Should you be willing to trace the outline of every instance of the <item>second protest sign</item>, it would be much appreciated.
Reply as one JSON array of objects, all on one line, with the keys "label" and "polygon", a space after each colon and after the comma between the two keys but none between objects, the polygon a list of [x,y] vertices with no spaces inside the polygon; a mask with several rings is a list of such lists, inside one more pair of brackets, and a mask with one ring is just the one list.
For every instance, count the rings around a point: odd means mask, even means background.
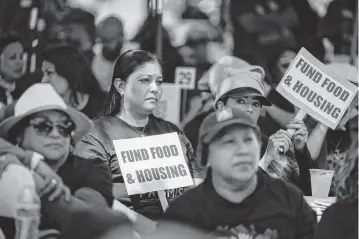
[{"label": "second protest sign", "polygon": [[128,194],[131,195],[151,192],[190,186],[194,184],[185,159],[177,133],[169,133],[160,135],[127,139],[117,140],[113,141],[120,167],[124,180]]},{"label": "second protest sign", "polygon": [[357,88],[347,80],[342,78],[341,76],[332,72],[328,72],[325,65],[318,60],[306,50],[302,48],[293,61],[277,87],[277,91],[292,103],[311,116],[331,128],[335,129],[357,92]]}]

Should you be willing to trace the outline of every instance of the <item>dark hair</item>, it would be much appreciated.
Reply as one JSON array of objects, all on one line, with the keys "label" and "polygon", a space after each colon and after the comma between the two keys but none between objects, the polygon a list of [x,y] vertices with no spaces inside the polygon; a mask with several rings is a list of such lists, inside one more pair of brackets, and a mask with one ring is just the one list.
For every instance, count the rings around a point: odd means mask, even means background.
[{"label": "dark hair", "polygon": [[149,52],[141,50],[129,50],[122,54],[117,60],[114,69],[112,79],[112,84],[109,92],[102,108],[97,118],[108,116],[112,116],[119,113],[121,109],[122,105],[122,97],[117,90],[114,85],[115,79],[119,78],[123,81],[126,82],[129,76],[139,67],[143,65],[148,62],[156,62],[162,66],[161,61],[153,54]]},{"label": "dark hair", "polygon": [[80,92],[92,95],[96,95],[96,94],[101,92],[99,83],[93,74],[89,63],[83,54],[79,52],[76,48],[65,44],[58,44],[45,48],[42,55],[43,59],[55,65],[56,72],[67,80],[71,91],[71,95],[77,104],[78,102],[76,93]]},{"label": "dark hair", "polygon": [[14,43],[18,42],[22,44],[21,40],[19,36],[15,34],[5,34],[0,36],[0,55],[1,55],[4,49],[9,45],[13,43]]}]

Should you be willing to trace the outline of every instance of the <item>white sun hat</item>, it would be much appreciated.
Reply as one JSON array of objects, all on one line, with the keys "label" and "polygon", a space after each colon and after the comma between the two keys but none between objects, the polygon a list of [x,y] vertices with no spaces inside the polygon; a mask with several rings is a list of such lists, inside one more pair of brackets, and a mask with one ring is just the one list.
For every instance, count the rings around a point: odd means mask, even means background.
[{"label": "white sun hat", "polygon": [[73,142],[77,143],[82,137],[86,135],[93,125],[90,119],[85,115],[79,111],[71,107],[67,106],[63,99],[61,97],[49,83],[37,83],[28,88],[21,96],[18,101],[4,108],[4,115],[1,123],[0,124],[0,137],[8,140],[10,130],[18,123],[25,118],[35,113],[50,110],[57,110],[63,112],[69,116],[76,126],[73,137]]}]

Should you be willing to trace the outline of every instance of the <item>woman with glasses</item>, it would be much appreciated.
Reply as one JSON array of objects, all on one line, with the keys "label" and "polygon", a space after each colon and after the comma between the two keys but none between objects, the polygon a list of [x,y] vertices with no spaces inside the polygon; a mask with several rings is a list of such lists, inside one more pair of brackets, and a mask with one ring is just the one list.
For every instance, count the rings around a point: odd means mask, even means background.
[{"label": "woman with glasses", "polygon": [[[103,159],[111,169],[114,184],[113,191],[115,198],[133,207],[135,211],[153,220],[157,220],[163,213],[159,199],[156,193],[148,193],[141,195],[133,195],[130,199],[126,190],[116,154],[112,140],[124,139],[163,134],[168,133],[177,132],[182,144],[182,148],[186,157],[190,171],[194,178],[201,178],[196,165],[192,147],[185,135],[174,124],[157,117],[153,114],[160,101],[162,93],[162,89],[161,85],[163,81],[162,66],[156,56],[148,52],[140,50],[131,50],[122,54],[116,62],[113,74],[111,87],[103,108],[98,119],[94,121],[95,127],[76,147],[77,152],[87,158],[92,158],[94,157]],[[168,201],[171,200],[183,194],[185,188],[179,188],[166,191]]]},{"label": "woman with glasses", "polygon": [[[67,221],[72,213],[92,205],[105,208],[112,206],[113,201],[111,176],[107,165],[99,158],[86,160],[73,154],[71,149],[92,127],[91,121],[82,113],[66,105],[50,84],[41,83],[33,85],[21,96],[17,102],[4,108],[4,118],[0,124],[0,137],[19,147],[23,150],[35,152],[37,156],[30,158],[30,163],[20,160],[25,165],[34,172],[34,176],[37,192],[41,198],[42,210],[42,218],[40,229],[61,229],[61,225]],[[3,157],[4,161],[12,155],[19,155],[19,149],[9,146],[5,147],[2,141],[0,155],[7,152]],[[72,201],[68,202],[63,197],[63,187],[68,187],[72,195],[77,198],[77,202]],[[38,170],[45,164],[49,167],[47,174],[54,177],[39,177]],[[61,210],[50,203],[55,200],[60,200]],[[0,199],[6,198],[7,192],[1,192]],[[0,218],[0,227],[3,220]],[[57,191],[55,196],[53,191]]]},{"label": "woman with glasses", "polygon": [[84,56],[73,47],[65,45],[56,45],[48,47],[44,50],[42,68],[43,75],[42,82],[52,84],[55,89],[65,101],[66,103],[80,111],[92,119],[99,113],[106,96],[101,90],[100,86],[93,74],[90,65]]}]

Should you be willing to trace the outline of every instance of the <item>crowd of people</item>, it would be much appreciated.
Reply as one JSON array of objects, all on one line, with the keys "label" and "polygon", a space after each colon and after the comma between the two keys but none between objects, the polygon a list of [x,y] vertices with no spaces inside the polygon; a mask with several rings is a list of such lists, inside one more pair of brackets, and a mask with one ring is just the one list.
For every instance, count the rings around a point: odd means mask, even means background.
[{"label": "crowd of people", "polygon": [[[305,239],[358,238],[358,95],[354,98],[335,130],[309,116],[302,120],[294,118],[299,109],[275,90],[302,45],[325,64],[327,72],[334,72],[353,85],[358,86],[358,69],[348,62],[332,62],[322,40],[326,38],[332,41],[336,54],[349,54],[347,34],[350,17],[341,15],[340,21],[332,23],[339,10],[353,11],[353,0],[334,0],[328,7],[327,15],[322,19],[311,9],[307,1],[281,1],[248,0],[244,1],[223,1],[229,15],[220,27],[213,25],[206,14],[190,5],[181,16],[191,19],[183,45],[175,46],[172,42],[169,29],[162,28],[162,56],[156,55],[156,21],[149,16],[132,41],[137,43],[137,48],[132,48],[126,39],[122,20],[114,16],[107,17],[96,25],[92,14],[80,9],[67,9],[63,15],[47,11],[48,23],[34,71],[28,71],[24,57],[30,51],[23,28],[10,29],[0,20],[0,238],[12,239],[57,238],[63,239],[166,238],[232,238]],[[114,145],[114,140],[160,135],[167,133],[177,133],[189,171],[193,180],[193,186],[168,190],[165,194],[169,205],[165,210],[156,192],[133,195],[128,194]],[[182,105],[184,116],[180,124],[176,125],[155,115],[163,92],[162,83],[174,83],[176,66],[196,67],[196,89],[188,92],[187,105]],[[336,202],[327,208],[318,222],[316,213],[306,201],[304,196],[312,196],[310,169],[325,169],[335,171],[328,196],[336,197]],[[230,27],[233,32],[233,48],[227,47],[224,31]],[[19,209],[27,203],[40,206],[25,213]],[[101,43],[99,48],[94,47],[97,40]]]}]

